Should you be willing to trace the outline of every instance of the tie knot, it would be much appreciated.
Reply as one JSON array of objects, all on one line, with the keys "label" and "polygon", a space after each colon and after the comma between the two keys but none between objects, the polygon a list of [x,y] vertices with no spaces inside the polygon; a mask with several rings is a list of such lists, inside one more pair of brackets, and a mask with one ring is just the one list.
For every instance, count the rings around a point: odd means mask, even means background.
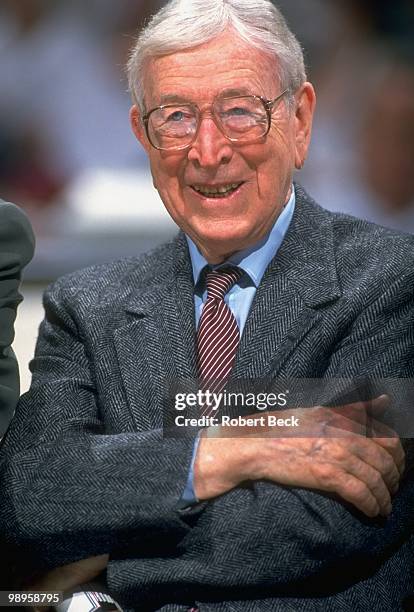
[{"label": "tie knot", "polygon": [[243,273],[241,269],[236,267],[228,266],[220,269],[209,271],[206,275],[207,298],[216,298],[223,299],[226,294],[239,279]]}]

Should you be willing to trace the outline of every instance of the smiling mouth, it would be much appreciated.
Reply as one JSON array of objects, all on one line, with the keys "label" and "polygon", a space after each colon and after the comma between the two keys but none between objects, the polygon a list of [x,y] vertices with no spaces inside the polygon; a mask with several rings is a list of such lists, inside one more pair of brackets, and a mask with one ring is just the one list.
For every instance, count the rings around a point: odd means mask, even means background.
[{"label": "smiling mouth", "polygon": [[232,194],[236,192],[241,186],[243,182],[238,183],[234,183],[226,185],[215,187],[210,187],[198,185],[192,185],[191,188],[199,194],[205,197],[210,198],[218,199],[227,197]]}]

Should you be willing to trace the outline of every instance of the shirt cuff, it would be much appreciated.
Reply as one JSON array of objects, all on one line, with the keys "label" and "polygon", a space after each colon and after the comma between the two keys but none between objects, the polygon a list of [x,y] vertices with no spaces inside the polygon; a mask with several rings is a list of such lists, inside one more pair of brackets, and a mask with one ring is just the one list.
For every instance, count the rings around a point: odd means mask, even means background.
[{"label": "shirt cuff", "polygon": [[194,465],[200,440],[201,430],[197,436],[194,443],[192,458],[190,468],[186,485],[183,493],[181,499],[181,505],[186,506],[190,506],[199,503],[199,501],[195,494],[194,489],[193,483],[194,479]]}]

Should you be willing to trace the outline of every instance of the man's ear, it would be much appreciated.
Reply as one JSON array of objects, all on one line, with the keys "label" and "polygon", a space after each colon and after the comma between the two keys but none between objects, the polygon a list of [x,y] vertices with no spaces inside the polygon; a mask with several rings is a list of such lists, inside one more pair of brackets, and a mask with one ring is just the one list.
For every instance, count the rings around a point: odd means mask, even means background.
[{"label": "man's ear", "polygon": [[143,123],[142,122],[141,113],[138,107],[135,104],[130,110],[130,121],[132,129],[136,137],[146,151],[149,152],[150,147]]},{"label": "man's ear", "polygon": [[295,124],[295,165],[297,169],[301,169],[305,162],[307,155],[310,142],[313,118],[316,101],[316,96],[312,83],[306,82],[302,86],[296,95]]}]

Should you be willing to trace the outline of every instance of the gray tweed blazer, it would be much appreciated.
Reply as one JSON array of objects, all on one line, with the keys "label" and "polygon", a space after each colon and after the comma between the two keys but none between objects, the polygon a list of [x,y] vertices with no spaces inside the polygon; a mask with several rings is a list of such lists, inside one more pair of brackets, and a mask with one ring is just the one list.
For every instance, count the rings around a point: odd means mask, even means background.
[{"label": "gray tweed blazer", "polygon": [[[47,569],[89,556],[111,552],[106,582],[126,609],[180,611],[195,603],[204,611],[401,610],[413,594],[414,520],[414,485],[411,472],[406,475],[388,519],[369,520],[339,500],[318,492],[263,482],[249,483],[209,502],[184,510],[179,502],[186,483],[194,439],[162,439],[162,413],[170,385],[179,377],[195,378],[195,333],[192,274],[185,238],[181,236],[145,256],[89,268],[58,280],[44,295],[45,314],[32,367],[32,388],[21,400],[1,454],[1,526],[10,541],[18,545],[21,557]],[[365,376],[410,377],[414,375],[414,239],[353,218],[324,211],[297,186],[297,208],[283,245],[269,266],[256,295],[239,348],[233,377],[342,377]]]}]

